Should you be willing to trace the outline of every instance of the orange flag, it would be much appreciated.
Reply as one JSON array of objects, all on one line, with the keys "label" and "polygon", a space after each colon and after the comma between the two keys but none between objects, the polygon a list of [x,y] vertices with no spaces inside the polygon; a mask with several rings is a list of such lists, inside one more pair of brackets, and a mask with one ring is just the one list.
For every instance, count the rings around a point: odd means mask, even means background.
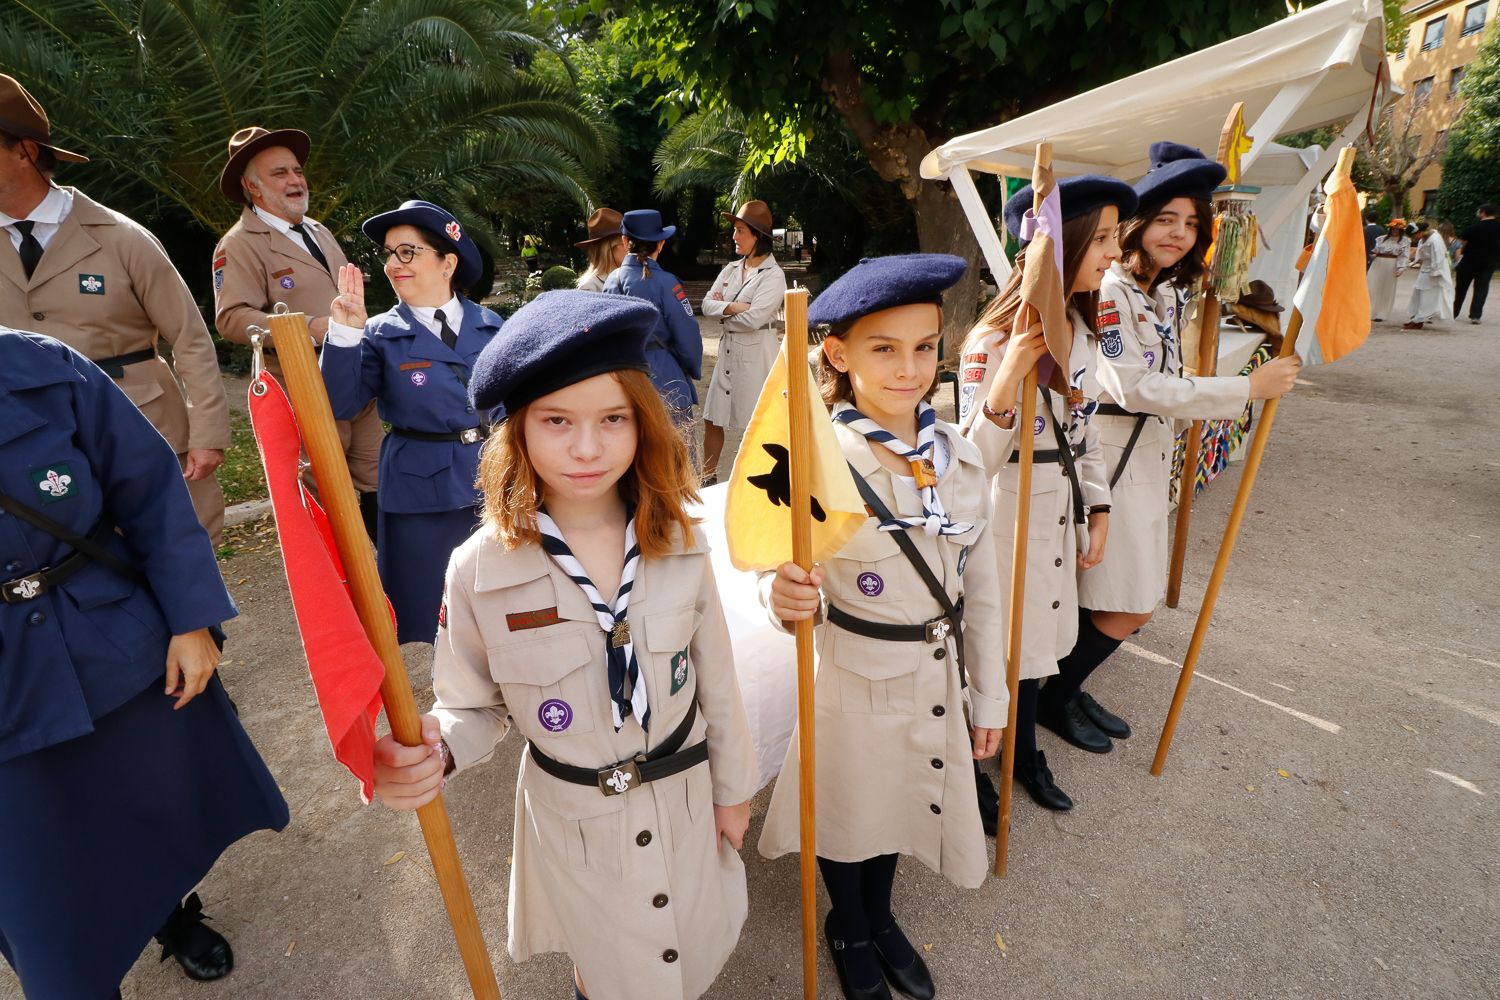
[{"label": "orange flag", "polygon": [[1316,337],[1301,336],[1297,345],[1307,365],[1336,361],[1360,347],[1370,331],[1371,321],[1366,272],[1366,260],[1359,206],[1350,174],[1335,169],[1326,182],[1326,221],[1318,236],[1293,302],[1302,317],[1303,331],[1316,333]]}]

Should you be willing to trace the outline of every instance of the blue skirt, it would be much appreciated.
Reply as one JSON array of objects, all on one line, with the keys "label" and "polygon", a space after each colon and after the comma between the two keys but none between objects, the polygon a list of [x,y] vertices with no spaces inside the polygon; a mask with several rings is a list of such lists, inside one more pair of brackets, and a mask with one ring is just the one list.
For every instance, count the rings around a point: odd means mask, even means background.
[{"label": "blue skirt", "polygon": [[96,722],[92,733],[0,764],[0,949],[20,979],[25,996],[51,1000],[100,1000],[110,997],[179,901],[201,881],[227,847],[257,829],[283,829],[290,819],[286,803],[235,714],[217,674],[205,691],[178,712],[159,681]]},{"label": "blue skirt", "polygon": [[446,569],[452,552],[466,540],[479,525],[480,507],[476,505],[455,510],[426,513],[380,513],[377,548],[377,561],[382,583],[395,612],[398,642],[434,643]]}]

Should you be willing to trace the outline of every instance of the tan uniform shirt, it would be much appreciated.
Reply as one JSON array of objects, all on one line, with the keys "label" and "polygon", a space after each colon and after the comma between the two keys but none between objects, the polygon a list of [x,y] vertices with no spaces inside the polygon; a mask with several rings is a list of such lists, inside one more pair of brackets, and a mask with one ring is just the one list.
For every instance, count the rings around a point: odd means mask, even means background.
[{"label": "tan uniform shirt", "polygon": [[[966,534],[931,538],[918,529],[907,533],[954,601],[963,596],[967,690],[960,687],[953,636],[940,643],[882,641],[859,636],[826,622],[817,627],[817,672],[815,684],[817,854],[833,861],[851,862],[891,853],[909,854],[962,887],[980,886],[990,867],[977,804],[969,727],[1004,728],[1008,710],[1000,616],[1001,591],[993,533],[987,529],[991,515],[990,483],[977,448],[950,425],[939,423],[937,432],[947,437],[953,459],[938,484],[939,496],[950,519],[974,525]],[[941,614],[939,604],[889,533],[872,517],[825,568],[824,600],[865,621],[899,624],[923,623]],[[799,850],[799,769],[795,734],[772,796],[758,849],[770,859]],[[921,501],[913,489],[899,488],[862,435],[840,423],[834,430],[847,458],[896,516],[921,516]],[[761,594],[766,595],[771,574],[763,575]]]},{"label": "tan uniform shirt", "polygon": [[[721,427],[742,428],[748,426],[761,390],[780,349],[778,322],[787,286],[785,274],[771,255],[757,267],[747,271],[743,259],[725,265],[702,303],[703,316],[718,320],[721,332],[718,356],[704,400],[704,419]],[[744,302],[750,307],[729,317],[724,313],[727,306],[733,302]]]},{"label": "tan uniform shirt", "polygon": [[594,1000],[692,1000],[708,989],[736,944],[747,912],[745,876],[740,856],[716,837],[713,806],[745,803],[759,787],[755,755],[733,665],[733,655],[707,549],[700,532],[671,555],[640,563],[627,617],[652,715],[649,735],[631,718],[615,733],[611,719],[604,632],[584,592],[535,544],[508,552],[483,528],[455,551],[449,565],[433,669],[434,711],[460,770],[490,757],[498,740],[513,726],[554,760],[595,770],[642,753],[671,735],[695,700],[699,713],[684,748],[708,739],[709,762],[616,796],[554,778],[523,755],[516,791],[513,863],[509,905],[509,951],[517,962],[549,950],[570,953]]}]

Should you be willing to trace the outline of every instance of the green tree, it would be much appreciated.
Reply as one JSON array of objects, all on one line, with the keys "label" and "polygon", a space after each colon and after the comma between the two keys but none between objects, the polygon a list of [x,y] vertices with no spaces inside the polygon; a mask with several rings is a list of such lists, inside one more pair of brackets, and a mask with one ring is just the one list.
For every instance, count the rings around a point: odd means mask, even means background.
[{"label": "green tree", "polygon": [[1479,204],[1500,202],[1500,31],[1491,26],[1474,61],[1470,63],[1460,87],[1460,97],[1465,103],[1450,132],[1448,149],[1442,160],[1442,174],[1437,200],[1437,214],[1461,228],[1473,219]]}]

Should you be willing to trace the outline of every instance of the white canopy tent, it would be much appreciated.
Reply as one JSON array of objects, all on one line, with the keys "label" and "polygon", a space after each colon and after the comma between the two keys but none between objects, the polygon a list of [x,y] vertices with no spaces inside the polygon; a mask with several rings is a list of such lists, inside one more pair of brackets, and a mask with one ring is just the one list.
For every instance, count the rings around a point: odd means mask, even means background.
[{"label": "white canopy tent", "polygon": [[[1253,146],[1241,159],[1243,184],[1257,185],[1256,163],[1272,150],[1276,137],[1348,120],[1342,135],[1310,162],[1282,155],[1255,209],[1271,246],[1294,242],[1300,250],[1306,198],[1333,167],[1339,150],[1376,118],[1392,90],[1385,54],[1384,22],[1380,0],[1329,0],[1261,29],[1142,72],[988,129],[955,138],[930,153],[922,163],[922,177],[952,182],[991,271],[1003,282],[1010,270],[997,230],[974,185],[972,171],[1029,178],[1037,142],[1051,142],[1056,176],[1100,172],[1133,182],[1148,170],[1148,142],[1161,138],[1196,146],[1213,156],[1225,119],[1236,102],[1242,102]],[[1295,235],[1280,237],[1297,215]],[[1297,171],[1298,181],[1286,184],[1286,170]]]}]

